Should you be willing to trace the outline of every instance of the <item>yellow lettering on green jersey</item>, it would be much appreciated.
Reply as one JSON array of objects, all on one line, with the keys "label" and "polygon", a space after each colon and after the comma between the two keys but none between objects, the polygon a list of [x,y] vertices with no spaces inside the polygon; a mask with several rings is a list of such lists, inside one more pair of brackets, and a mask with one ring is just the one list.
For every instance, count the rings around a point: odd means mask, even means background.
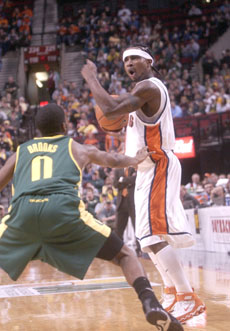
[{"label": "yellow lettering on green jersey", "polygon": [[36,152],[46,152],[55,153],[57,151],[58,147],[58,145],[49,144],[45,142],[46,143],[40,142],[38,143],[34,143],[31,145],[27,146],[27,148],[30,154],[32,154]]}]

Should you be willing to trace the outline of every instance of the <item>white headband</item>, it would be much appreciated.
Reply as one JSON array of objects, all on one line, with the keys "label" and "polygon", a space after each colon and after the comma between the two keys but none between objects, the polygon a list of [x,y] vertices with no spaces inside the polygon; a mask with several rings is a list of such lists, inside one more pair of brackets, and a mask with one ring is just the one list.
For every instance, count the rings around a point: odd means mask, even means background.
[{"label": "white headband", "polygon": [[134,55],[138,56],[143,57],[143,58],[152,60],[151,66],[152,64],[153,66],[154,61],[151,55],[144,51],[140,49],[135,48],[131,48],[126,50],[125,50],[123,54],[123,63],[125,59],[125,58],[129,56],[136,56]]}]

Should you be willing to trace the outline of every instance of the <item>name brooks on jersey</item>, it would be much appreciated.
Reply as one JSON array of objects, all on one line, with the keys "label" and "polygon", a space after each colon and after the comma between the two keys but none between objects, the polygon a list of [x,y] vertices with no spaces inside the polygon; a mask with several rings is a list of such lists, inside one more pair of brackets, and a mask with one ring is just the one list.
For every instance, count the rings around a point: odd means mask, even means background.
[{"label": "name brooks on jersey", "polygon": [[49,144],[45,142],[37,142],[39,143],[34,143],[28,146],[27,147],[28,150],[30,154],[37,152],[46,152],[55,153],[57,151],[58,147],[58,145]]}]

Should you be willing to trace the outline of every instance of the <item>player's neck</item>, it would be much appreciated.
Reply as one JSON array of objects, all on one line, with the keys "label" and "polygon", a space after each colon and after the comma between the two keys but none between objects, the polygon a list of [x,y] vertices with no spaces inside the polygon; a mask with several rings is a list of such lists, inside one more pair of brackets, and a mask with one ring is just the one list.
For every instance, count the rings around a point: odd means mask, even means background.
[{"label": "player's neck", "polygon": [[140,78],[139,76],[139,79],[135,82],[140,82],[147,79],[154,77],[153,73],[151,72],[143,74]]}]

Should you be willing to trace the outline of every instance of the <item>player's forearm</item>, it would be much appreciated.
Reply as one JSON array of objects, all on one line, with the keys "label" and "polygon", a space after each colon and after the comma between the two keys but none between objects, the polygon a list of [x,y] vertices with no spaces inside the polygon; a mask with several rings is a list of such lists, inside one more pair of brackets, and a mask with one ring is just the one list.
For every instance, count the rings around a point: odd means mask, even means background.
[{"label": "player's forearm", "polygon": [[113,111],[113,110],[117,105],[117,101],[115,101],[115,99],[111,97],[101,85],[96,77],[95,77],[91,79],[87,81],[87,82],[95,100],[97,105],[99,106],[105,115]]},{"label": "player's forearm", "polygon": [[136,158],[134,157],[130,157],[128,156],[115,153],[115,154],[110,155],[110,158],[108,159],[109,163],[109,166],[113,168],[123,168],[131,166],[135,166],[134,167],[138,165],[138,162]]}]

